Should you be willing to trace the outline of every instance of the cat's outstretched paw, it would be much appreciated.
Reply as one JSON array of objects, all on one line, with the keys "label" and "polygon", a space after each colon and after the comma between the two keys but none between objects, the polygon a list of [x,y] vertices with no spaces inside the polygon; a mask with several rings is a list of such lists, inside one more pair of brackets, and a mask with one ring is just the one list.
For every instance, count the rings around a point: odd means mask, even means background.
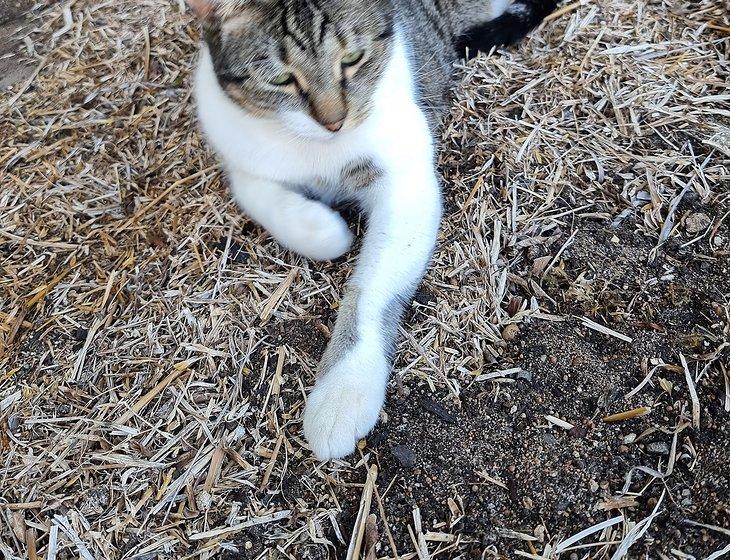
[{"label": "cat's outstretched paw", "polygon": [[322,203],[317,201],[302,199],[301,203],[288,209],[286,221],[278,230],[272,232],[282,244],[295,252],[314,260],[332,260],[344,254],[352,244],[353,236],[346,223],[339,213]]},{"label": "cat's outstretched paw", "polygon": [[324,460],[344,457],[354,451],[357,440],[368,434],[377,422],[384,398],[384,391],[379,386],[360,377],[339,377],[333,371],[318,381],[308,399],[303,419],[305,436],[312,450],[318,459]]}]

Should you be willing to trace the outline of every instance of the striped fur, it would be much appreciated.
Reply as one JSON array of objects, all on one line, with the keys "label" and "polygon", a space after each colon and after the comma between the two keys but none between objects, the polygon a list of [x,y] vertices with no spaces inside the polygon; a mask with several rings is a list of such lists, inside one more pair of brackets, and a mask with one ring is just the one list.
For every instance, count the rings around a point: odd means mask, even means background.
[{"label": "striped fur", "polygon": [[[508,0],[331,0],[188,0],[204,20],[205,36],[220,83],[227,93],[247,111],[261,117],[268,117],[277,112],[308,110],[314,119],[324,124],[349,114],[351,126],[360,122],[368,115],[373,91],[391,51],[393,34],[396,27],[403,30],[412,57],[422,102],[436,118],[446,105],[453,63],[469,49],[472,56],[478,50],[487,51],[495,45],[512,43],[524,35],[554,9],[556,0],[517,0],[510,5]],[[365,53],[362,62],[349,70],[339,63],[346,53],[360,50]],[[273,85],[271,80],[285,72],[292,72],[294,82],[284,87]]]}]

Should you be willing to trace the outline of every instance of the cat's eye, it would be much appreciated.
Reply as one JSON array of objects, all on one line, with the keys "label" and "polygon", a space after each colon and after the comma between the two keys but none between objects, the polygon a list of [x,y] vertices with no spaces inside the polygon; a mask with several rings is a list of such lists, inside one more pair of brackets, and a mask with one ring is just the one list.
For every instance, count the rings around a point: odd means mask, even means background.
[{"label": "cat's eye", "polygon": [[364,50],[358,50],[356,51],[348,52],[342,57],[341,62],[342,66],[347,67],[356,65],[357,63],[361,61],[364,55]]},{"label": "cat's eye", "polygon": [[295,81],[294,75],[289,72],[285,72],[276,76],[270,80],[270,83],[277,86],[285,86],[293,84]]}]

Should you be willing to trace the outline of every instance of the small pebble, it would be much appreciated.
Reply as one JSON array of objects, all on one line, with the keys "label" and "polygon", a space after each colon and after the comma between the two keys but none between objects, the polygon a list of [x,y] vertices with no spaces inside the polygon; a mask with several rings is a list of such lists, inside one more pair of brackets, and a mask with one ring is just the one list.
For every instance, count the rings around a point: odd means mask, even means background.
[{"label": "small pebble", "polygon": [[687,217],[685,221],[685,230],[692,235],[698,234],[709,226],[711,222],[711,218],[706,214],[699,212],[698,213],[694,213]]},{"label": "small pebble", "polygon": [[670,450],[668,444],[661,442],[654,442],[647,444],[646,449],[648,453],[655,454],[659,454],[664,455],[669,454]]},{"label": "small pebble", "polygon": [[637,434],[633,433],[631,433],[627,435],[622,440],[624,444],[630,444],[634,442],[636,440]]},{"label": "small pebble", "polygon": [[212,497],[210,493],[204,490],[203,490],[195,496],[196,507],[200,510],[207,510],[211,507],[212,503]]},{"label": "small pebble", "polygon": [[502,333],[502,337],[505,341],[509,341],[513,340],[518,336],[519,332],[519,328],[515,323],[510,323],[504,327]]},{"label": "small pebble", "polygon": [[393,447],[391,451],[393,455],[398,461],[402,467],[407,468],[412,468],[416,462],[416,458],[415,454],[412,450],[405,446],[401,445],[398,445]]},{"label": "small pebble", "polygon": [[13,415],[8,418],[8,427],[10,431],[12,434],[16,434],[20,425],[20,419],[17,415]]}]

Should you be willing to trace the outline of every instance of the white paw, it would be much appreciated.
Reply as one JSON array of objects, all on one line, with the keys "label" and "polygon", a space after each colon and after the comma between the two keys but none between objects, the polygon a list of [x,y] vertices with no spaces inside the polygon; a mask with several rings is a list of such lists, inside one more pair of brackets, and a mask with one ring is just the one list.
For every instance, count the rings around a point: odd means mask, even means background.
[{"label": "white paw", "polygon": [[367,372],[360,372],[357,378],[349,376],[339,376],[333,370],[317,382],[308,399],[303,419],[305,436],[312,450],[318,459],[325,460],[344,457],[354,451],[357,441],[369,433],[376,423],[384,400],[384,390],[379,382],[367,379]]},{"label": "white paw", "polygon": [[314,260],[332,260],[344,254],[352,244],[353,236],[346,223],[340,214],[320,202],[305,199],[301,203],[291,208],[286,223],[282,225],[279,232],[272,232],[283,245],[304,256]]}]

